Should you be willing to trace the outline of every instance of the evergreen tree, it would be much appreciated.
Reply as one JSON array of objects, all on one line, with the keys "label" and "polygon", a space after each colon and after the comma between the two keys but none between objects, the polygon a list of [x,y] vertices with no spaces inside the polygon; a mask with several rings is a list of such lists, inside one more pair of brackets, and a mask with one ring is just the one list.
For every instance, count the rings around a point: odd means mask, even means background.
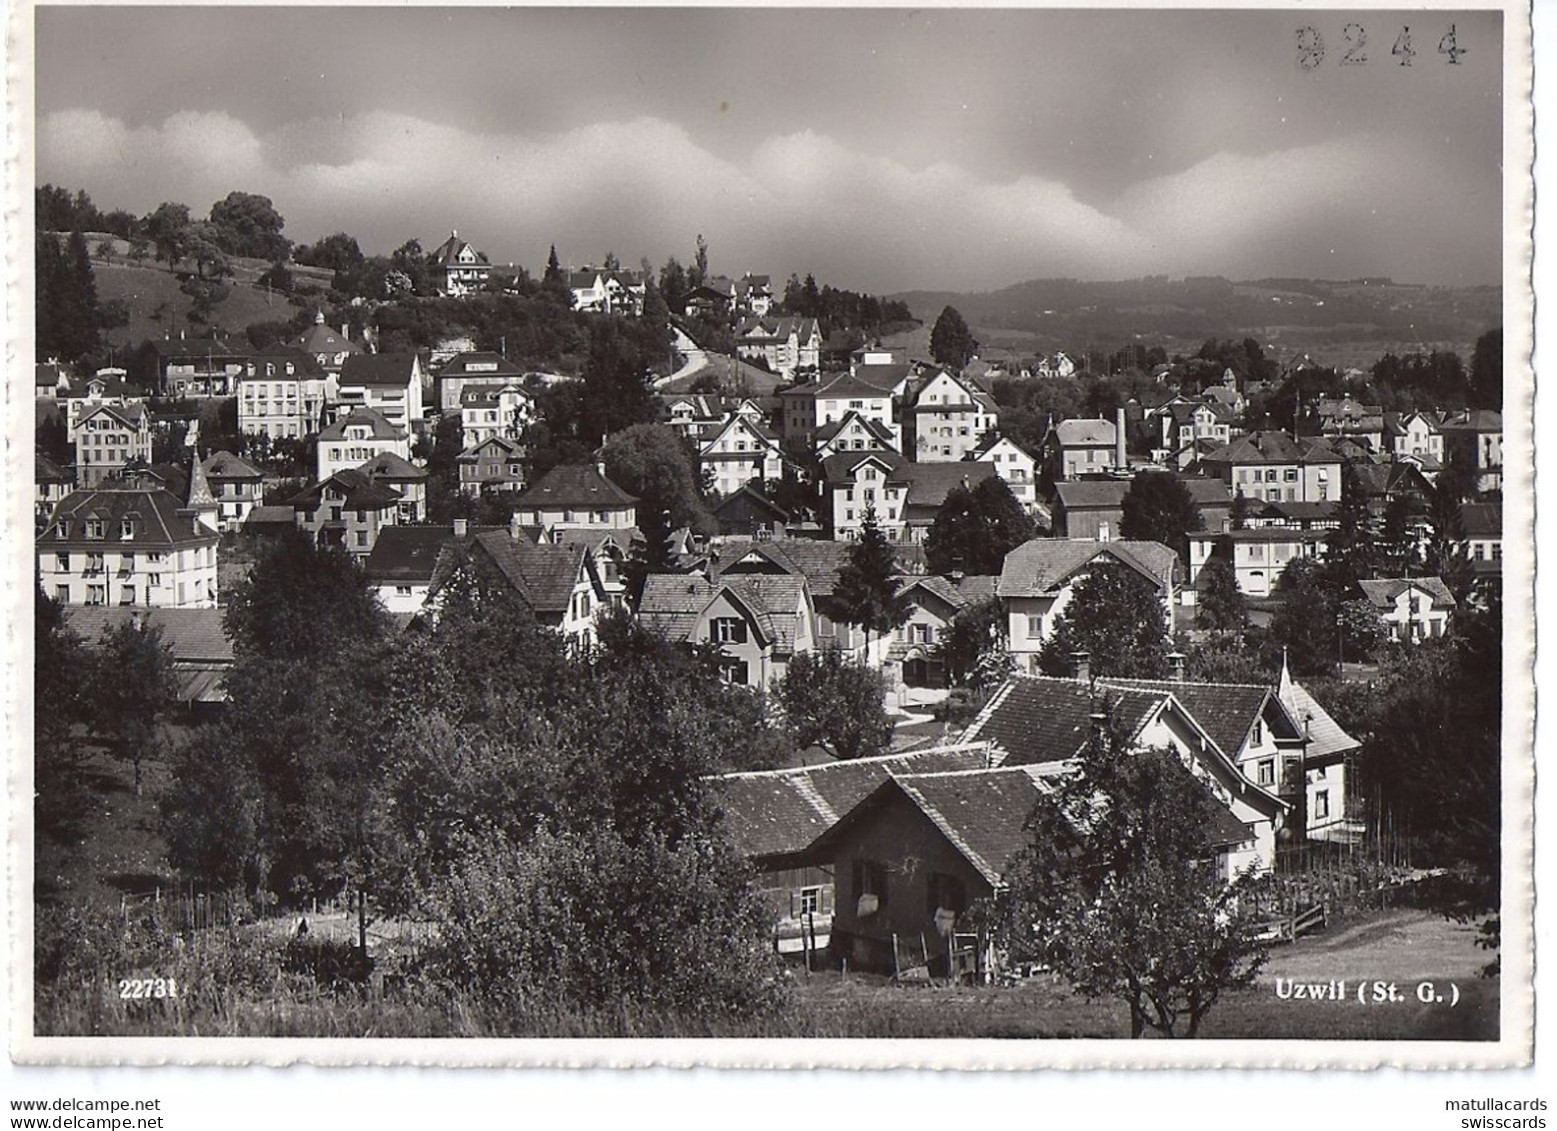
[{"label": "evergreen tree", "polygon": [[955,308],[948,306],[943,309],[932,330],[930,343],[931,355],[936,362],[960,371],[977,352],[979,344],[973,337],[967,323]]},{"label": "evergreen tree", "polygon": [[1283,603],[1273,616],[1270,628],[1269,645],[1276,654],[1285,653],[1291,672],[1298,676],[1324,675],[1333,672],[1340,658],[1338,633],[1339,599],[1335,590],[1324,581],[1326,570],[1312,559],[1302,558],[1289,562],[1276,588]]},{"label": "evergreen tree", "polygon": [[1073,652],[1089,652],[1091,671],[1099,675],[1148,678],[1161,678],[1167,674],[1170,643],[1160,587],[1133,569],[1110,558],[1099,558],[1087,567],[1086,574],[1077,581],[1070,601],[1056,622],[1054,630],[1039,654],[1039,664],[1045,673],[1057,676],[1071,675]]},{"label": "evergreen tree", "polygon": [[1196,623],[1200,627],[1217,631],[1241,630],[1247,622],[1247,605],[1244,595],[1238,587],[1232,566],[1222,557],[1212,557],[1202,567],[1196,579],[1197,601]]},{"label": "evergreen tree", "polygon": [[708,280],[709,259],[708,245],[703,235],[699,233],[697,237],[694,264],[689,274],[689,283],[692,288],[696,288]]},{"label": "evergreen tree", "polygon": [[873,503],[867,503],[859,538],[850,548],[847,560],[839,571],[834,591],[834,598],[846,622],[860,627],[867,633],[867,649],[872,633],[878,637],[904,624],[911,612],[908,600],[898,592],[898,569],[894,551],[878,524]]},{"label": "evergreen tree", "polygon": [[1382,576],[1408,577],[1416,574],[1419,564],[1419,556],[1416,533],[1415,512],[1412,497],[1398,493],[1386,503],[1377,545],[1377,557]]},{"label": "evergreen tree", "polygon": [[1431,532],[1426,550],[1425,567],[1426,572],[1443,580],[1458,603],[1463,602],[1470,593],[1474,578],[1467,554],[1461,503],[1452,486],[1441,478],[1432,491],[1427,518]]},{"label": "evergreen tree", "polygon": [[1353,465],[1347,462],[1342,469],[1341,496],[1336,512],[1337,528],[1331,532],[1327,541],[1326,570],[1330,577],[1332,587],[1339,591],[1351,588],[1357,580],[1375,576],[1375,547],[1373,523],[1366,494]]},{"label": "evergreen tree", "polygon": [[1470,385],[1469,398],[1471,407],[1501,411],[1503,404],[1503,332],[1500,326],[1483,334],[1476,342],[1469,381]]}]

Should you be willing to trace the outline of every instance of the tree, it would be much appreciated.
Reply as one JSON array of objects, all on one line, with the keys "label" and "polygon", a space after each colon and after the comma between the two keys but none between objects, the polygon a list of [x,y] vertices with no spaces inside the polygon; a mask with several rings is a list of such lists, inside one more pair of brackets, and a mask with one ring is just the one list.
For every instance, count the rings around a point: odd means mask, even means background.
[{"label": "tree", "polygon": [[1420,563],[1415,518],[1414,500],[1406,494],[1397,494],[1386,503],[1375,551],[1381,576],[1408,577],[1417,572]]},{"label": "tree", "polygon": [[170,267],[184,257],[186,233],[191,221],[188,206],[172,202],[165,202],[143,219],[142,226],[145,235],[155,250],[157,260],[168,263]]},{"label": "tree", "polygon": [[1055,676],[1071,675],[1074,653],[1085,652],[1090,655],[1090,670],[1099,675],[1127,677],[1160,678],[1167,674],[1167,656],[1170,646],[1162,595],[1158,584],[1112,558],[1097,558],[1075,584],[1071,599],[1055,623],[1054,630],[1038,655],[1042,671]]},{"label": "tree", "polygon": [[1503,406],[1503,330],[1500,326],[1481,335],[1475,345],[1469,382],[1469,402],[1471,407],[1501,411]]},{"label": "tree", "polygon": [[699,534],[710,535],[718,530],[699,488],[695,457],[684,440],[668,425],[655,423],[633,425],[611,435],[602,450],[606,473],[613,482],[638,499],[640,522],[648,512],[659,512],[665,516],[668,531],[687,527]]},{"label": "tree", "polygon": [[1241,629],[1247,624],[1247,603],[1238,585],[1231,565],[1223,558],[1214,556],[1203,565],[1197,577],[1197,600],[1196,622],[1199,627],[1217,631],[1229,631]]},{"label": "tree", "polygon": [[1141,472],[1135,476],[1123,499],[1120,537],[1131,540],[1155,541],[1175,550],[1182,556],[1187,556],[1188,534],[1204,529],[1203,518],[1184,482],[1171,472]]},{"label": "tree", "polygon": [[690,287],[694,289],[707,281],[709,260],[708,245],[703,235],[699,233],[696,240],[696,249],[693,266],[690,271],[688,280]]},{"label": "tree", "polygon": [[1347,462],[1342,468],[1341,495],[1336,512],[1337,527],[1327,539],[1326,571],[1337,591],[1351,588],[1357,580],[1376,576],[1376,544],[1374,526],[1365,491],[1353,465]]},{"label": "tree", "polygon": [[1458,603],[1462,603],[1469,594],[1474,578],[1467,554],[1461,503],[1452,485],[1440,477],[1430,496],[1427,518],[1430,530],[1425,559],[1426,572],[1443,580]]},{"label": "tree", "polygon": [[933,572],[945,574],[955,571],[978,575],[1000,574],[1007,553],[1035,536],[1034,524],[1003,479],[991,475],[971,489],[964,486],[954,487],[938,510],[925,544],[926,561]]},{"label": "tree", "polygon": [[859,538],[851,547],[845,563],[839,570],[834,590],[834,599],[845,622],[861,627],[867,635],[867,651],[871,634],[882,635],[905,623],[911,611],[908,600],[899,592],[896,557],[877,521],[874,504],[867,502]]},{"label": "tree", "polygon": [[999,684],[1011,673],[1013,662],[1007,650],[1007,617],[1003,603],[995,596],[971,603],[958,611],[934,647],[932,655],[943,664],[949,685],[981,691]]},{"label": "tree", "polygon": [[666,262],[659,273],[659,289],[670,311],[680,314],[684,311],[687,297],[691,287],[686,270],[675,257],[671,257]]},{"label": "tree", "polygon": [[284,221],[269,198],[261,195],[234,191],[211,207],[208,220],[216,228],[218,246],[227,254],[268,260],[274,262],[284,262],[291,252],[291,241],[282,236]]},{"label": "tree", "polygon": [[73,361],[95,354],[101,347],[100,332],[102,317],[97,298],[94,275],[84,236],[78,231],[71,232],[62,248],[56,235],[39,231],[35,237],[35,312],[38,354],[42,357],[53,357]]},{"label": "tree", "polygon": [[89,705],[92,730],[116,757],[132,763],[136,795],[141,795],[143,761],[156,753],[163,738],[161,723],[177,692],[171,652],[164,643],[161,628],[134,618],[106,632],[94,658]]},{"label": "tree", "polygon": [[224,623],[237,651],[285,660],[322,653],[349,639],[380,639],[384,629],[383,612],[355,562],[344,552],[331,548],[317,548],[304,535],[289,530],[264,551],[248,577],[236,583],[230,592]]},{"label": "tree", "polygon": [[967,323],[955,308],[948,306],[942,310],[932,330],[930,344],[931,355],[936,362],[960,371],[977,352],[979,344],[973,337]]},{"label": "tree", "polygon": [[1325,584],[1323,578],[1327,571],[1311,558],[1300,558],[1288,563],[1276,588],[1283,602],[1272,618],[1269,638],[1271,647],[1285,654],[1292,674],[1299,676],[1325,675],[1333,671],[1340,658],[1337,631],[1338,599],[1335,591]]},{"label": "tree", "polygon": [[33,739],[35,814],[39,833],[54,839],[66,839],[86,811],[89,800],[81,772],[85,749],[72,735],[73,724],[84,716],[83,702],[88,683],[88,662],[80,638],[65,625],[62,605],[35,587],[34,654],[33,680],[34,696],[34,734]]},{"label": "tree", "polygon": [[359,270],[367,260],[355,238],[344,232],[339,232],[323,238],[312,245],[300,245],[293,251],[293,260],[299,264],[332,270],[339,276],[347,276]]},{"label": "tree", "polygon": [[863,663],[850,660],[835,648],[798,654],[791,661],[777,692],[784,718],[796,744],[801,747],[820,746],[834,759],[851,759],[878,755],[889,747],[893,727],[885,711],[885,685],[880,673]]},{"label": "tree", "polygon": [[998,917],[1014,956],[1042,960],[1082,997],[1119,999],[1128,1006],[1132,1039],[1151,1029],[1167,1037],[1197,1037],[1206,1016],[1225,991],[1251,985],[1266,957],[1249,920],[1251,876],[1239,876],[1229,885],[1211,864],[1217,850],[1205,834],[1228,816],[1206,785],[1190,772],[1171,749],[1131,749],[1128,737],[1110,715],[1107,731],[1097,735],[1078,761],[1075,773],[1054,779],[1053,788],[1040,794],[1029,826],[1031,839],[1010,870]]}]

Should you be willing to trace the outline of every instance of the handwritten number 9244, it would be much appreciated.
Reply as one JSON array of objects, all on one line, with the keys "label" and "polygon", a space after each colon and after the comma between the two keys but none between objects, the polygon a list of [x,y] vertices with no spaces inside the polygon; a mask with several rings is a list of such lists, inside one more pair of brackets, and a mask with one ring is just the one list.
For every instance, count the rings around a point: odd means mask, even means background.
[{"label": "handwritten number 9244", "polygon": [[[1296,60],[1300,70],[1313,71],[1320,67],[1327,55],[1324,34],[1311,24],[1296,29],[1297,53]],[[1354,22],[1344,25],[1341,35],[1347,48],[1338,61],[1340,66],[1360,66],[1370,61],[1367,51],[1368,35],[1363,26]],[[1410,67],[1418,53],[1413,45],[1412,28],[1403,25],[1391,49],[1391,57],[1398,66]],[[1448,64],[1459,65],[1469,50],[1458,45],[1456,25],[1451,23],[1438,42],[1437,53],[1445,57]]]}]

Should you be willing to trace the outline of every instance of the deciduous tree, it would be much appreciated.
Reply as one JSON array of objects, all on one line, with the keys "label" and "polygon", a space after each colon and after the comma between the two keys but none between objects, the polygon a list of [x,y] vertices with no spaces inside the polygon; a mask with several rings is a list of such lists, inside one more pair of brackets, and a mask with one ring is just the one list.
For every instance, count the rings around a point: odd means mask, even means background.
[{"label": "deciduous tree", "polygon": [[959,370],[976,354],[979,346],[962,316],[955,308],[948,306],[942,310],[932,330],[930,344],[931,354],[934,360],[943,365]]},{"label": "deciduous tree", "polygon": [[1241,630],[1247,622],[1247,602],[1237,583],[1233,568],[1224,558],[1212,556],[1202,567],[1196,581],[1196,623],[1200,627],[1217,631]]},{"label": "deciduous tree", "polygon": [[931,571],[942,574],[958,571],[969,574],[990,575],[999,574],[1008,553],[1034,536],[1035,526],[1002,478],[990,476],[971,489],[964,486],[954,487],[938,510],[925,544],[926,561]]},{"label": "deciduous tree", "polygon": [[884,708],[885,687],[880,673],[860,662],[850,660],[835,648],[795,655],[777,691],[784,719],[798,747],[819,746],[835,759],[849,759],[872,756],[887,750],[893,728]]},{"label": "deciduous tree", "polygon": [[1131,568],[1110,559],[1095,560],[1076,583],[1071,599],[1057,620],[1053,632],[1038,655],[1042,671],[1055,676],[1071,675],[1073,653],[1086,651],[1090,656],[1090,670],[1096,674],[1126,677],[1159,678],[1166,675],[1170,639],[1166,628],[1164,607],[1159,587]]},{"label": "deciduous tree", "polygon": [[1135,476],[1123,499],[1120,535],[1126,539],[1159,542],[1187,558],[1188,534],[1204,529],[1203,518],[1186,485],[1176,476],[1168,472],[1141,472]]}]

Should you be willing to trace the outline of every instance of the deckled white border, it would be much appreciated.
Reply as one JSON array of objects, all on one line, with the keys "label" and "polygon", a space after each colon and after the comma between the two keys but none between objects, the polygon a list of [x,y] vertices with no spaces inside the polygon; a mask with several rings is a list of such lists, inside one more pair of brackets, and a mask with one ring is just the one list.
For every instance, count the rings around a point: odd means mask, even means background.
[{"label": "deckled white border", "polygon": [[[5,216],[7,337],[5,373],[5,510],[0,545],[12,584],[1,587],[5,621],[3,716],[7,750],[10,965],[0,976],[11,1016],[11,1056],[17,1063],[103,1065],[209,1064],[629,1067],[663,1066],[1023,1069],[1041,1068],[1506,1068],[1531,1064],[1533,1049],[1534,551],[1533,336],[1533,131],[1530,10],[1527,3],[1430,0],[1409,10],[1501,10],[1504,14],[1504,304],[1505,366],[1504,555],[1503,930],[1500,1040],[1496,1042],[1324,1041],[1276,1040],[1143,1042],[1120,1040],[707,1040],[151,1038],[39,1038],[32,1035],[31,671],[32,515],[24,485],[31,461],[33,332],[31,258],[34,114],[32,9],[22,2],[8,11],[6,202]],[[1138,3],[1104,0],[1085,4],[980,5],[986,7],[1209,8],[1316,9],[1300,3]],[[1351,0],[1325,8],[1390,11]],[[942,0],[917,7],[952,6]]]}]

